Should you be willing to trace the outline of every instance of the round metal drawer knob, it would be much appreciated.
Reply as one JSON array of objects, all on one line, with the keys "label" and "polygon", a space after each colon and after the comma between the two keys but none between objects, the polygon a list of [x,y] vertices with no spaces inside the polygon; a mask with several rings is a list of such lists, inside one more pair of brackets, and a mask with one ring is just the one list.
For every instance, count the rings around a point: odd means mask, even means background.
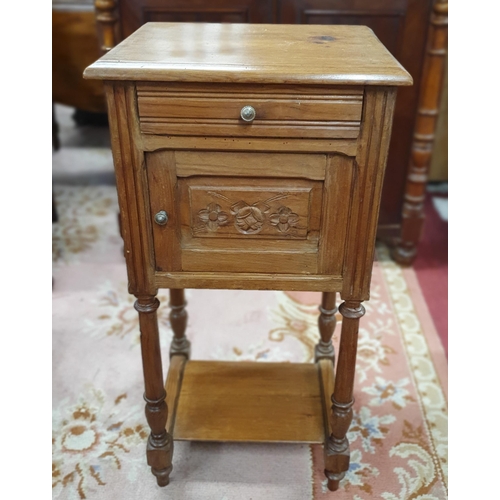
[{"label": "round metal drawer knob", "polygon": [[167,224],[168,220],[168,214],[164,211],[160,211],[155,215],[154,219],[157,224],[162,226]]},{"label": "round metal drawer knob", "polygon": [[254,120],[256,116],[256,112],[254,108],[251,106],[244,106],[241,110],[240,115],[243,120],[247,122],[250,122]]}]

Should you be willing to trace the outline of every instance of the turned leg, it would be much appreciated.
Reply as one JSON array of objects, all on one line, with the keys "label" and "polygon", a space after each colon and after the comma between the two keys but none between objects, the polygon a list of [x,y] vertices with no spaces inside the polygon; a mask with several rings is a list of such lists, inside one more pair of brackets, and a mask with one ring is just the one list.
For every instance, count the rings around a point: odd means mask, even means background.
[{"label": "turned leg", "polygon": [[185,355],[188,360],[190,356],[190,343],[185,334],[187,323],[187,312],[185,308],[187,304],[184,295],[184,289],[170,289],[170,303],[171,311],[169,316],[172,329],[174,334],[170,348],[170,357],[177,354]]},{"label": "turned leg", "polygon": [[332,363],[335,363],[335,351],[332,342],[332,338],[336,324],[336,319],[335,315],[338,310],[336,306],[336,292],[323,292],[322,297],[322,303],[319,309],[320,313],[318,324],[321,338],[315,348],[315,363],[320,359],[328,358],[332,360]]},{"label": "turned leg", "polygon": [[393,249],[391,254],[394,260],[400,264],[409,265],[414,261],[417,253],[417,246],[420,240],[424,221],[424,206],[427,180],[432,154],[444,74],[447,39],[448,21],[448,0],[435,0],[430,25],[427,36],[427,51],[425,56],[420,87],[419,104],[411,152],[403,209],[401,238],[397,246]]},{"label": "turned leg", "polygon": [[325,474],[328,479],[328,488],[332,491],[337,490],[340,481],[344,476],[349,467],[350,454],[349,449],[349,443],[346,436],[352,419],[353,390],[355,371],[359,320],[366,312],[360,301],[353,301],[349,300],[341,304],[339,310],[343,317],[337,369],[335,379],[334,392],[332,396],[331,423],[332,432],[325,446]]},{"label": "turned leg", "polygon": [[166,486],[169,482],[169,475],[172,469],[172,458],[173,446],[172,437],[167,433],[166,428],[168,409],[165,401],[166,395],[163,376],[157,318],[156,312],[159,305],[159,300],[152,296],[139,297],[135,304],[135,308],[139,313],[139,318],[141,337],[141,347],[145,386],[145,393],[144,398],[146,402],[145,413],[151,431],[147,444],[147,462],[156,478],[159,486]]}]

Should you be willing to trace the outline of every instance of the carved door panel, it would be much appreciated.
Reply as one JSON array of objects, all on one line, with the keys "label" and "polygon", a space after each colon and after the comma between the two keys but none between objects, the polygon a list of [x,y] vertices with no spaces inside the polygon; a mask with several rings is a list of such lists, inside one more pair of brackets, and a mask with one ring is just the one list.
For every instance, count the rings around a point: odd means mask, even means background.
[{"label": "carved door panel", "polygon": [[273,23],[273,2],[258,0],[213,0],[208,2],[204,0],[120,0],[120,12],[122,32],[122,36],[126,37],[147,22],[206,22],[219,23],[223,22],[232,23]]},{"label": "carved door panel", "polygon": [[287,274],[318,274],[341,275],[345,237],[349,208],[349,197],[342,195],[342,188],[350,192],[353,162],[347,157],[312,154],[207,152],[160,151],[146,154],[152,221],[158,212],[165,211],[169,216],[165,226],[152,222],[156,271],[231,272]]}]

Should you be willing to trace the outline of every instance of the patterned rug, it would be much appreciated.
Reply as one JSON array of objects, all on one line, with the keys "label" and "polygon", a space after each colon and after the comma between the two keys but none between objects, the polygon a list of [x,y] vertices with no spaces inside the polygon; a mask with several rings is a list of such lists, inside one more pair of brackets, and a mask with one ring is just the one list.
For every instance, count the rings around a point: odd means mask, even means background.
[{"label": "patterned rug", "polygon": [[[143,389],[137,314],[133,308],[134,298],[127,294],[125,265],[117,225],[117,204],[114,186],[56,186],[55,192],[60,220],[53,228],[53,499],[88,499],[305,500],[336,499],[435,500],[447,499],[447,362],[412,269],[403,270],[389,260],[386,248],[380,246],[372,280],[371,300],[365,304],[367,312],[361,321],[353,422],[348,435],[351,445],[351,466],[337,493],[326,490],[321,445],[221,444],[176,442],[170,486],[160,489],[145,462],[145,445],[148,432],[142,398]],[[192,359],[307,362],[313,359],[313,348],[319,337],[317,326],[319,293],[187,290],[189,320],[187,334],[192,342]],[[160,291],[159,323],[164,356],[164,373],[168,368],[168,347],[172,334],[168,320],[167,291]],[[333,341],[338,344],[341,319],[340,314]]]}]

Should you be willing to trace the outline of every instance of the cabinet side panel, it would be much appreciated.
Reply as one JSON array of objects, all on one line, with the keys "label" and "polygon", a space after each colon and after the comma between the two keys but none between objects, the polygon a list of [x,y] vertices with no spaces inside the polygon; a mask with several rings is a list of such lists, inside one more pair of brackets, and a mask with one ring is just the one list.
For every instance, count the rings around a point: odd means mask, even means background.
[{"label": "cabinet side panel", "polygon": [[157,289],[154,279],[153,265],[154,261],[149,213],[148,189],[143,154],[140,144],[140,136],[138,132],[137,111],[135,100],[135,89],[133,84],[111,83],[105,82],[112,147],[120,213],[122,238],[124,242],[124,252],[127,263],[129,286],[129,292],[137,296],[156,294]]},{"label": "cabinet side panel", "polygon": [[349,224],[344,269],[344,287],[341,295],[344,300],[350,299],[365,300],[369,299],[369,292],[374,254],[375,240],[381,197],[381,192],[384,176],[391,133],[396,92],[394,88],[377,87],[366,88],[361,132],[355,164],[354,179],[352,197],[352,207]]}]

